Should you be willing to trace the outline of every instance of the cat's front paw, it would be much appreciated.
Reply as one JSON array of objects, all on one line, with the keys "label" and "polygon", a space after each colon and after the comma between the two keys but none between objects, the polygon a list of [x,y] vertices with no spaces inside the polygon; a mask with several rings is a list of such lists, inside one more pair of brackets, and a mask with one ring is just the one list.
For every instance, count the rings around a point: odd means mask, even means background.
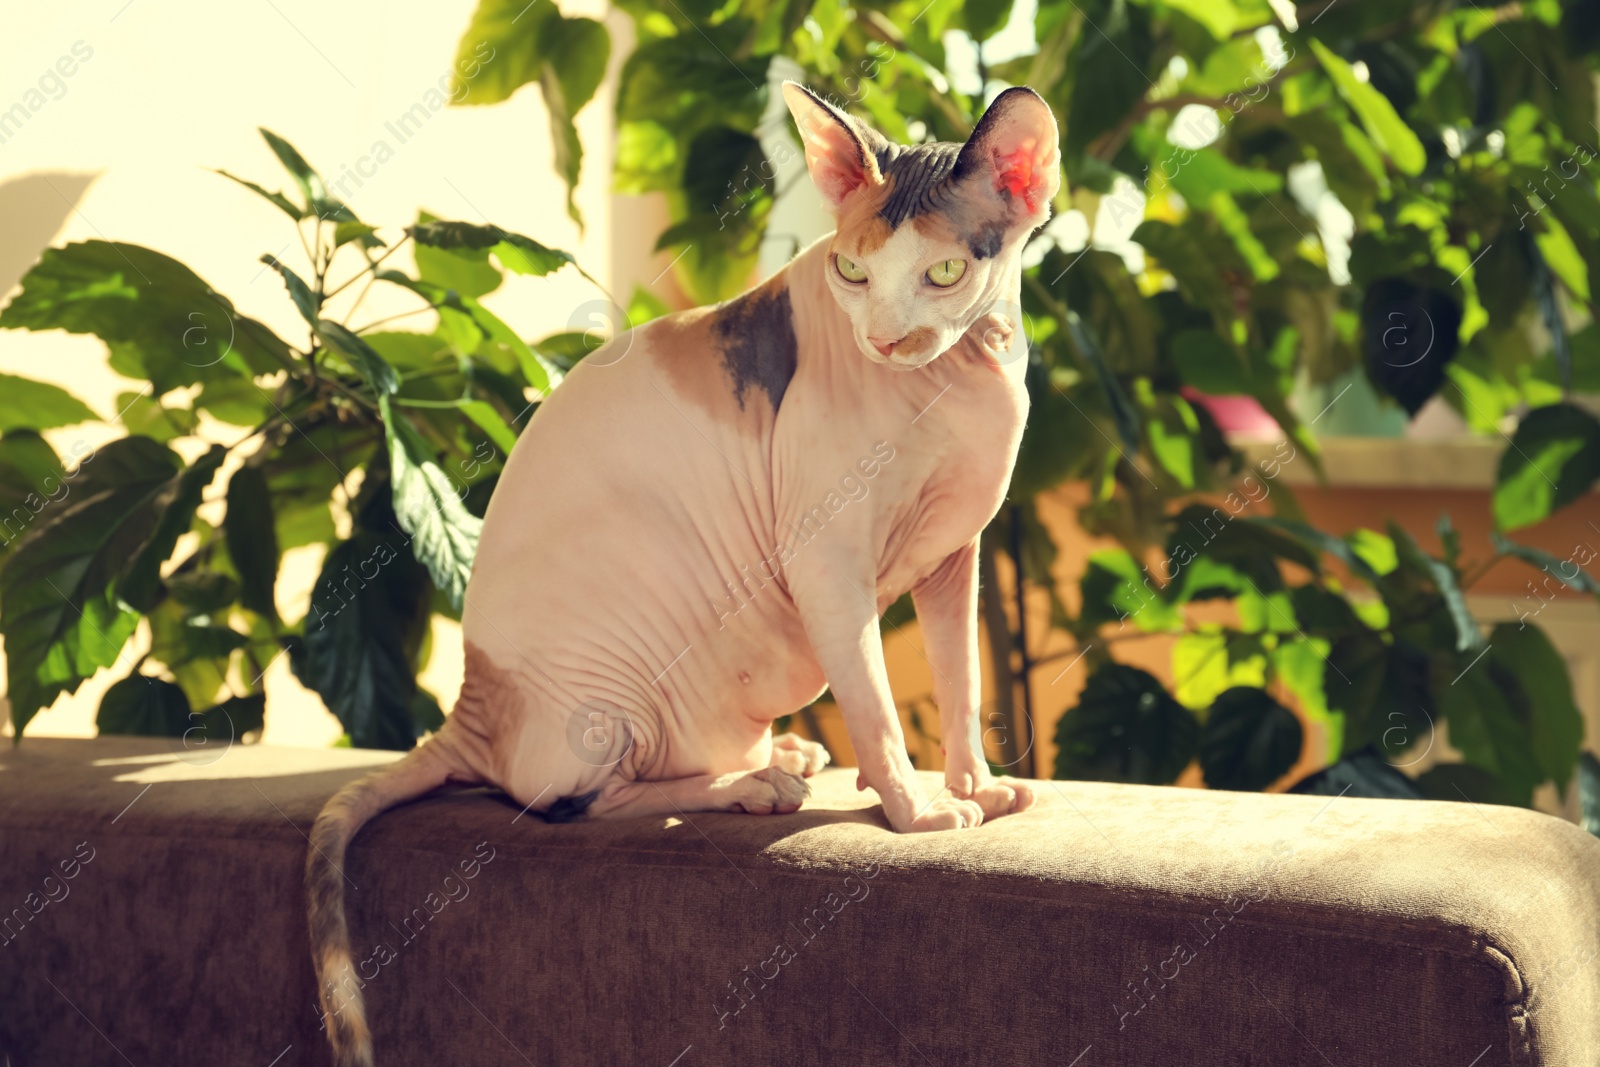
[{"label": "cat's front paw", "polygon": [[969,798],[983,809],[986,817],[992,819],[1026,810],[1034,804],[1036,798],[1032,786],[1027,782],[1012,778],[1002,778],[991,780],[973,790]]},{"label": "cat's front paw", "polygon": [[901,832],[925,832],[949,830],[972,829],[981,825],[985,816],[983,808],[975,801],[941,796],[928,804],[914,817],[907,828],[896,827]]},{"label": "cat's front paw", "polygon": [[968,753],[947,757],[945,774],[947,788],[953,797],[971,801],[979,805],[986,817],[991,819],[1026,810],[1034,804],[1036,798],[1033,788],[1028,782],[1012,778],[994,778],[980,757]]},{"label": "cat's front paw", "polygon": [[810,786],[803,777],[776,766],[731,776],[725,781],[718,784],[720,807],[725,810],[758,815],[785,814],[797,811],[810,793]]},{"label": "cat's front paw", "polygon": [[957,798],[969,799],[977,789],[990,783],[991,775],[983,756],[963,746],[945,753],[945,783],[950,793]]},{"label": "cat's front paw", "polygon": [[818,772],[831,761],[831,756],[824,745],[800,737],[792,732],[774,736],[770,765],[779,767],[793,774],[809,777]]}]

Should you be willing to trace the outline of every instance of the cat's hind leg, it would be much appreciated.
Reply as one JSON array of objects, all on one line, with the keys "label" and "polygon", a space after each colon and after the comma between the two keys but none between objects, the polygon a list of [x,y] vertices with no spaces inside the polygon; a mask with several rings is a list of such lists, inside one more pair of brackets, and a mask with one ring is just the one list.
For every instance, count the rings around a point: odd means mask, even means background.
[{"label": "cat's hind leg", "polygon": [[741,812],[760,815],[789,813],[798,810],[810,793],[810,787],[803,777],[777,766],[771,766],[757,770],[698,776],[658,782],[625,780],[617,777],[606,783],[588,807],[587,814],[594,819],[679,814],[694,812]]}]

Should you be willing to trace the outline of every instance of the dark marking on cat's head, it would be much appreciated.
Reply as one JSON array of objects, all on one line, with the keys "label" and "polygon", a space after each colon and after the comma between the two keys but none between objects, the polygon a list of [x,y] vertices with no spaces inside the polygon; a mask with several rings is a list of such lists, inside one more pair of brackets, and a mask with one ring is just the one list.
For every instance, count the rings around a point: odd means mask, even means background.
[{"label": "dark marking on cat's head", "polygon": [[940,208],[953,192],[944,182],[954,168],[961,145],[945,142],[934,142],[912,146],[903,146],[884,141],[876,151],[878,165],[889,192],[878,208],[879,215],[895,229],[905,220]]},{"label": "dark marking on cat's head", "polygon": [[768,284],[732,300],[718,308],[712,319],[712,333],[722,352],[724,365],[732,380],[734,394],[742,412],[745,408],[747,390],[759,387],[767,396],[774,412],[778,410],[797,365],[797,345],[789,291],[783,284]]},{"label": "dark marking on cat's head", "polygon": [[973,233],[964,238],[975,259],[981,260],[993,257],[998,254],[1003,244],[1007,231],[1006,221],[998,219],[992,219],[980,225]]}]

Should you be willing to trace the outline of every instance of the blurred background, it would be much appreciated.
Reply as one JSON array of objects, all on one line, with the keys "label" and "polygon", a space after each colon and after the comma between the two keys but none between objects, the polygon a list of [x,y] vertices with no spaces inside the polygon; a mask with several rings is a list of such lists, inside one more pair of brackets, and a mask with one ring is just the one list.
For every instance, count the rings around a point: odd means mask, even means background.
[{"label": "blurred background", "polygon": [[[1025,258],[1032,414],[1007,503],[983,539],[984,742],[997,771],[1033,776],[1513,803],[1600,821],[1599,735],[1600,337],[1592,319],[1600,259],[1596,100],[1600,5],[1157,0],[592,2],[256,3],[225,10],[184,0],[110,0],[20,13],[0,52],[0,634],[7,658],[8,734],[159,733],[187,747],[245,742],[408,748],[448,711],[460,686],[459,590],[503,454],[563,373],[607,337],[668,311],[733,296],[829,230],[776,85],[794,77],[901,143],[964,140],[989,100],[1010,84],[1039,90],[1061,122],[1064,189]],[[895,691],[918,767],[941,765],[930,670],[908,599],[882,627]],[[783,722],[852,761],[839,713],[826,699]]]}]

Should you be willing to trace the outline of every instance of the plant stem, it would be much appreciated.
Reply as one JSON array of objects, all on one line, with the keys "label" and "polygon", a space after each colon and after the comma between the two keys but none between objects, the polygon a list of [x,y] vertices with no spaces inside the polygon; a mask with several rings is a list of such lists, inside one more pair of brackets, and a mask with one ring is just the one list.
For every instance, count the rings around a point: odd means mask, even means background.
[{"label": "plant stem", "polygon": [[1473,572],[1463,574],[1462,578],[1458,580],[1458,587],[1464,592],[1484,577],[1497,564],[1506,557],[1503,553],[1496,553],[1481,565]]},{"label": "plant stem", "polygon": [[363,276],[370,273],[376,278],[376,268],[390,256],[400,249],[410,238],[409,233],[375,260],[372,261],[353,276],[327,293],[326,298],[330,300]]},{"label": "plant stem", "polygon": [[371,291],[377,279],[375,271],[368,279],[365,285],[360,291],[351,306],[344,315],[347,321],[356,311],[364,300],[367,293]]},{"label": "plant stem", "polygon": [[394,320],[421,313],[430,310],[436,310],[443,305],[436,305],[430,302],[425,307],[399,313],[381,318],[368,323],[361,327],[354,330],[357,335],[367,332],[375,327]]},{"label": "plant stem", "polygon": [[980,540],[979,549],[980,580],[979,585],[980,603],[994,677],[995,713],[1006,728],[1000,744],[1002,766],[1012,766],[1021,758],[1015,722],[1015,686],[1011,660],[1013,641],[998,580],[994,557],[1001,547],[994,544],[992,537]]}]

